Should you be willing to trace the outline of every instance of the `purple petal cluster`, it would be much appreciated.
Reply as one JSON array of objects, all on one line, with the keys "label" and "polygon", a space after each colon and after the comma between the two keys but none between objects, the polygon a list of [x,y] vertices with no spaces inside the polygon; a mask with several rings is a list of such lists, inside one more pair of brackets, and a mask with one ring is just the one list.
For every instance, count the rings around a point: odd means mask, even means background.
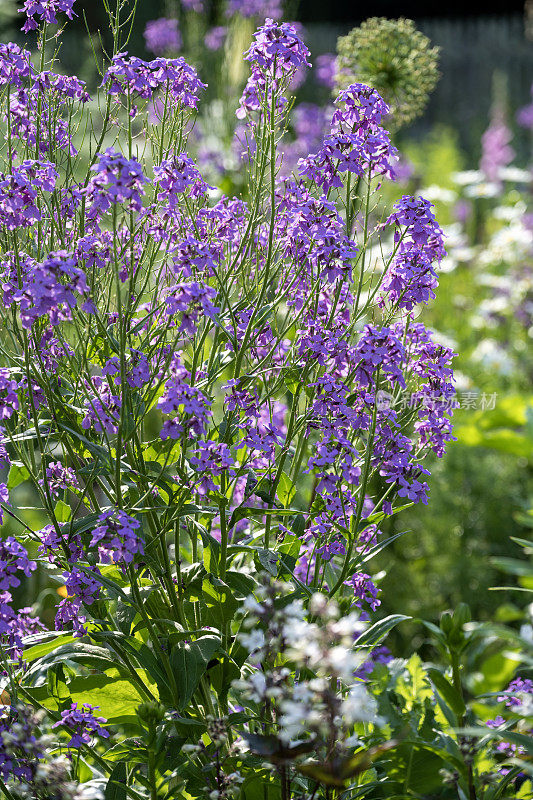
[{"label": "purple petal cluster", "polygon": [[93,428],[98,432],[117,433],[120,414],[121,400],[119,396],[114,394],[107,381],[103,378],[99,376],[95,376],[92,381],[91,385],[87,385],[87,397],[84,404],[86,409],[86,414],[82,422],[82,427],[86,430]]},{"label": "purple petal cluster", "polygon": [[228,0],[226,12],[227,16],[238,14],[246,18],[254,17],[261,20],[266,18],[277,19],[283,17],[282,0]]},{"label": "purple petal cluster", "polygon": [[18,382],[12,378],[10,370],[6,368],[0,368],[0,419],[8,419],[19,409],[18,386]]},{"label": "purple petal cluster", "polygon": [[132,563],[137,553],[144,554],[143,541],[140,534],[141,523],[121,510],[112,508],[104,512],[98,519],[98,525],[92,532],[90,547],[97,545],[100,561],[105,564],[116,563],[123,565],[128,565]]},{"label": "purple petal cluster", "polygon": [[[49,324],[53,326],[72,318],[72,311],[77,305],[78,299],[75,295],[88,296],[88,287],[85,273],[76,266],[76,259],[67,251],[52,252],[42,263],[29,264],[21,288],[13,292],[13,300],[18,306],[22,324],[25,328],[30,329],[43,317],[47,317]],[[82,305],[87,310],[91,309],[86,302]]]},{"label": "purple petal cluster", "polygon": [[0,176],[0,223],[11,231],[21,227],[29,227],[42,218],[42,214],[37,204],[39,190],[53,192],[59,176],[53,164],[46,162],[27,160],[13,170],[13,174]]},{"label": "purple petal cluster", "polygon": [[21,706],[1,705],[0,710],[0,776],[4,782],[10,783],[14,780],[22,785],[32,781],[40,761],[44,754],[44,749],[40,740],[35,734],[37,723],[34,710],[28,706]]},{"label": "purple petal cluster", "polygon": [[165,414],[175,414],[172,418],[165,421],[160,434],[162,439],[170,438],[175,439],[181,438],[182,435],[190,433],[196,436],[200,436],[206,432],[208,421],[211,415],[211,402],[200,389],[190,384],[191,376],[189,372],[181,363],[180,357],[177,353],[169,367],[170,377],[165,384],[164,392],[158,404],[158,408]]},{"label": "purple petal cluster", "polygon": [[149,62],[136,57],[130,57],[125,53],[120,53],[113,57],[111,64],[104,76],[103,85],[109,84],[108,93],[114,96],[137,96],[143,99],[150,99],[158,89],[167,93],[178,106],[197,109],[200,93],[207,87],[199,78],[196,70],[192,67],[181,57],[174,59],[157,58]]},{"label": "purple petal cluster", "polygon": [[65,572],[64,574],[67,597],[60,602],[56,610],[55,625],[56,630],[65,630],[72,622],[73,637],[82,637],[88,633],[85,624],[87,620],[82,610],[82,606],[91,606],[99,597],[101,590],[101,584],[98,579],[100,572],[95,568],[88,572],[75,568],[70,572]]},{"label": "purple petal cluster", "polygon": [[264,23],[254,35],[254,39],[251,46],[244,56],[253,68],[273,77],[289,76],[295,72],[299,67],[310,66],[309,58],[310,53],[294,26],[289,23],[278,23],[268,17]]},{"label": "purple petal cluster", "polygon": [[[49,489],[52,498],[59,498],[66,489],[76,489],[80,487],[75,473],[73,469],[68,467],[63,466],[60,462],[51,462],[46,468],[46,476]],[[45,484],[44,479],[40,479],[39,483],[43,488]]]},{"label": "purple petal cluster", "polygon": [[172,210],[179,206],[182,194],[188,189],[190,197],[197,198],[205,195],[211,187],[205,182],[193,160],[188,157],[186,153],[182,153],[171,159],[164,160],[161,164],[154,167],[154,183],[159,184],[159,199],[167,203],[168,207]]},{"label": "purple petal cluster", "polygon": [[95,717],[93,712],[100,708],[86,703],[79,708],[77,703],[72,703],[70,709],[61,711],[61,719],[51,727],[56,728],[64,726],[73,732],[71,738],[67,744],[68,748],[78,748],[85,744],[90,744],[95,735],[99,736],[103,738],[108,738],[110,734],[108,730],[101,726],[108,721],[102,717]]},{"label": "purple petal cluster", "polygon": [[181,314],[181,321],[179,329],[192,337],[195,333],[201,315],[213,320],[220,309],[212,303],[218,293],[214,288],[200,282],[188,282],[174,285],[165,291],[166,314],[170,316]]},{"label": "purple petal cluster", "polygon": [[158,56],[162,55],[166,52],[171,51],[179,51],[182,45],[182,39],[177,19],[163,17],[158,19],[149,21],[145,27],[144,36],[146,45],[146,49]]},{"label": "purple petal cluster", "polygon": [[200,477],[195,484],[195,490],[201,496],[205,495],[210,491],[215,491],[216,489],[213,479],[219,477],[224,473],[231,475],[233,474],[231,468],[234,463],[228,445],[222,442],[217,442],[209,440],[205,441],[199,440],[195,451],[196,455],[190,457],[189,462],[194,469],[200,473]]},{"label": "purple petal cluster", "polygon": [[140,211],[142,207],[142,202],[141,198],[144,194],[144,185],[149,182],[143,173],[141,165],[134,159],[127,159],[123,154],[108,147],[105,153],[99,155],[98,162],[91,167],[96,174],[91,178],[85,190],[88,200],[92,204],[87,213],[90,219],[98,218],[104,215],[114,204],[123,203],[128,210]]},{"label": "purple petal cluster", "polygon": [[394,178],[393,162],[397,159],[397,151],[391,143],[389,135],[381,125],[382,117],[388,113],[388,107],[379,94],[373,89],[363,84],[352,84],[338,96],[335,102],[337,108],[333,115],[331,126],[331,133],[324,138],[319,149],[305,158],[301,159],[298,166],[300,175],[308,178],[322,188],[324,192],[343,186],[342,173],[354,173],[357,177],[381,175]]},{"label": "purple petal cluster", "polygon": [[40,24],[44,23],[51,24],[57,24],[57,13],[64,12],[71,21],[76,16],[72,10],[75,0],[25,0],[23,8],[19,9],[19,13],[25,13],[27,17],[22,29],[26,33],[38,29]]},{"label": "purple petal cluster", "polygon": [[0,541],[0,590],[6,590],[12,587],[19,587],[20,581],[16,573],[23,572],[28,578],[36,568],[36,562],[29,559],[27,550],[13,537],[10,536],[5,539]]}]

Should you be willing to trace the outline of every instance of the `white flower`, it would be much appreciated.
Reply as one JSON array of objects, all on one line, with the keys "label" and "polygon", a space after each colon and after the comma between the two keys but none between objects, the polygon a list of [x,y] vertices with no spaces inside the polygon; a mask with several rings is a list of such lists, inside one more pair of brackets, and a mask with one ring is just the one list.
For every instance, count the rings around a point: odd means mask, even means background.
[{"label": "white flower", "polygon": [[484,175],[480,170],[467,170],[453,173],[451,177],[456,185],[461,186],[466,186],[475,184],[483,181]]},{"label": "white flower", "polygon": [[514,367],[514,362],[506,351],[493,339],[488,338],[481,341],[472,353],[472,359],[480,363],[487,368],[498,371],[502,375],[507,375],[512,374]]},{"label": "white flower", "polygon": [[466,187],[464,192],[466,197],[475,198],[493,198],[498,196],[501,190],[499,184],[488,181],[484,181],[486,182],[477,183]]},{"label": "white flower", "polygon": [[422,194],[424,198],[432,202],[436,202],[453,203],[457,198],[457,193],[453,190],[442,187],[435,184],[424,188]]},{"label": "white flower", "polygon": [[369,722],[378,725],[383,721],[377,716],[377,704],[375,698],[370,695],[362,683],[351,686],[348,695],[342,700],[342,716],[345,723],[348,727],[357,722]]},{"label": "white flower", "polygon": [[530,170],[521,169],[513,166],[499,168],[498,177],[502,180],[518,183],[528,183],[532,181],[532,174]]},{"label": "white flower", "polygon": [[240,633],[239,638],[241,643],[249,652],[251,654],[263,648],[265,644],[265,639],[264,632],[260,629],[256,628],[248,633]]}]

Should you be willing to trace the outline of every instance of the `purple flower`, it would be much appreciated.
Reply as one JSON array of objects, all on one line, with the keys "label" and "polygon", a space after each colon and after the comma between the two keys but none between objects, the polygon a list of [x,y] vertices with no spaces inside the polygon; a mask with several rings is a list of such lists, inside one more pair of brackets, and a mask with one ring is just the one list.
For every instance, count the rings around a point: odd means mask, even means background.
[{"label": "purple flower", "polygon": [[59,558],[66,554],[68,562],[73,564],[84,558],[84,552],[80,535],[76,534],[69,536],[68,529],[68,525],[58,533],[56,527],[52,525],[46,525],[39,533],[41,543],[38,550],[39,555],[46,555],[50,563],[59,564]]},{"label": "purple flower", "polygon": [[61,711],[61,720],[55,723],[52,727],[55,728],[64,726],[73,731],[72,737],[66,746],[70,748],[78,748],[85,744],[90,744],[93,736],[97,735],[103,738],[109,738],[110,732],[100,726],[107,721],[104,717],[95,717],[92,713],[100,707],[87,704],[83,704],[79,709],[77,703],[72,703],[70,709]]},{"label": "purple flower", "polygon": [[31,53],[12,42],[8,43],[0,43],[0,86],[10,85],[19,88],[23,87],[23,80],[29,78],[35,74],[34,68],[31,62]]},{"label": "purple flower", "polygon": [[213,188],[204,181],[198,169],[192,160],[184,153],[180,153],[176,158],[164,160],[160,165],[154,167],[154,183],[159,185],[158,197],[168,203],[168,207],[172,210],[179,206],[181,200],[180,196],[188,189],[191,197],[197,198],[206,194],[208,190]]},{"label": "purple flower", "polygon": [[205,495],[210,491],[215,491],[216,489],[213,479],[221,475],[226,472],[231,475],[233,474],[231,467],[234,463],[230,453],[229,447],[224,443],[208,440],[198,442],[195,456],[190,457],[189,461],[191,466],[202,475],[195,484],[196,491],[201,496]]},{"label": "purple flower", "polygon": [[128,95],[132,97],[137,96],[144,99],[150,99],[157,90],[167,91],[176,104],[189,108],[197,109],[200,92],[207,86],[199,80],[196,70],[192,67],[182,58],[173,59],[157,58],[149,62],[144,61],[136,57],[128,57],[126,53],[120,53],[113,57],[111,64],[104,76],[102,86],[109,82],[108,93],[114,96]]},{"label": "purple flower", "polygon": [[[68,467],[64,467],[60,462],[51,462],[46,469],[47,481],[52,498],[57,498],[67,489],[76,489],[80,487],[74,470]],[[39,483],[43,488],[45,484],[42,478]]]},{"label": "purple flower", "polygon": [[50,192],[54,191],[58,174],[53,163],[27,160],[13,170],[12,175],[0,175],[0,221],[9,231],[21,227],[29,227],[42,218],[42,214],[37,205],[36,201],[39,190]]},{"label": "purple flower", "polygon": [[[20,581],[16,574],[18,572],[22,572],[28,577],[36,568],[36,562],[29,559],[26,549],[12,537],[10,536],[5,539],[0,541],[0,591],[6,590],[12,587],[19,587]],[[0,487],[5,487],[5,484],[0,484]],[[2,499],[5,503],[4,495]]]},{"label": "purple flower", "polygon": [[[38,29],[39,25],[44,22],[48,24],[57,24],[56,14],[60,12],[65,12],[67,16],[71,21],[75,15],[72,10],[75,0],[25,0],[23,8],[19,9],[19,13],[26,13],[27,19],[22,28],[25,33]],[[34,18],[39,16],[39,22]]]},{"label": "purple flower", "polygon": [[214,26],[207,31],[204,40],[205,46],[212,51],[217,51],[223,46],[227,35],[227,26]]},{"label": "purple flower", "polygon": [[317,82],[329,89],[333,89],[334,87],[336,70],[336,55],[329,53],[320,55],[316,59],[316,76]]},{"label": "purple flower", "polygon": [[533,680],[528,678],[523,679],[519,677],[512,680],[506,690],[506,694],[498,697],[498,701],[500,702],[504,701],[506,706],[507,707],[518,711],[523,702],[521,695],[526,695],[533,694]]},{"label": "purple flower", "polygon": [[178,51],[182,45],[182,40],[177,19],[164,17],[148,22],[145,28],[144,35],[147,50],[151,51],[157,56],[162,55],[168,51]]},{"label": "purple flower", "polygon": [[33,616],[33,608],[25,607],[14,612],[9,604],[12,599],[9,592],[0,592],[0,645],[5,648],[8,658],[20,666],[23,666],[24,637],[43,631],[45,627],[39,619]]},{"label": "purple flower", "polygon": [[502,115],[497,115],[482,136],[482,154],[480,162],[480,168],[485,175],[487,180],[497,182],[499,181],[500,170],[511,163],[515,155],[514,151],[510,145],[512,138],[512,133],[508,126],[506,125]]},{"label": "purple flower", "polygon": [[228,0],[226,13],[228,17],[234,14],[239,14],[245,18],[254,17],[261,19],[269,18],[278,19],[283,16],[282,4],[282,0]]},{"label": "purple flower", "polygon": [[88,199],[92,204],[87,213],[89,219],[100,217],[108,211],[113,204],[124,203],[128,210],[140,211],[142,207],[141,196],[145,194],[143,186],[150,181],[143,174],[141,165],[134,159],[129,160],[121,153],[108,148],[104,154],[100,154],[98,162],[90,168],[96,173],[90,180],[85,190]]},{"label": "purple flower", "polygon": [[182,7],[186,11],[193,11],[197,13],[204,13],[204,0],[181,0]]},{"label": "purple flower", "polygon": [[250,48],[245,54],[245,60],[249,61],[253,68],[269,74],[273,77],[285,75],[291,76],[300,66],[309,66],[309,51],[298,34],[294,26],[288,23],[277,23],[269,17],[254,35],[254,40]]},{"label": "purple flower", "polygon": [[0,469],[6,469],[11,464],[11,460],[6,445],[5,433],[5,429],[0,425]]},{"label": "purple flower", "polygon": [[87,296],[88,288],[85,273],[77,267],[75,258],[66,251],[52,252],[42,263],[30,263],[21,288],[14,293],[13,299],[18,305],[23,328],[31,329],[39,318],[46,316],[51,325],[57,325],[62,321],[71,319],[71,310],[78,304],[75,294]]},{"label": "purple flower", "polygon": [[[41,760],[44,755],[44,745],[35,734],[39,720],[35,715],[34,710],[28,706],[21,705],[17,706],[1,705],[0,710],[0,777],[11,786],[14,779],[23,786],[33,781]],[[2,602],[0,598],[0,610]]]},{"label": "purple flower", "polygon": [[95,376],[92,381],[92,385],[86,385],[88,396],[84,403],[87,410],[86,415],[82,421],[82,427],[86,430],[92,427],[98,432],[117,433],[121,404],[121,400],[119,396],[112,393],[108,383],[104,379],[99,376]]},{"label": "purple flower", "polygon": [[331,132],[323,141],[317,152],[301,159],[298,166],[300,174],[317,183],[326,192],[333,188],[340,188],[344,185],[340,175],[347,171],[362,177],[369,171],[371,176],[382,175],[394,178],[393,162],[397,159],[397,150],[391,144],[389,135],[380,125],[382,117],[388,113],[389,108],[377,92],[364,84],[353,84],[340,93],[335,102],[337,108],[332,117]]},{"label": "purple flower", "polygon": [[349,580],[345,581],[345,585],[352,587],[355,599],[355,603],[359,608],[363,608],[363,603],[366,603],[374,612],[381,602],[377,597],[379,591],[368,574],[360,572],[353,575]]},{"label": "purple flower", "polygon": [[165,384],[164,392],[158,403],[158,408],[165,414],[177,414],[172,419],[166,420],[160,433],[161,438],[179,439],[186,431],[198,436],[206,432],[208,421],[211,415],[211,402],[198,388],[190,385],[190,373],[181,363],[179,354],[176,354],[169,366],[170,377]]},{"label": "purple flower", "polygon": [[136,553],[144,554],[142,538],[139,536],[140,522],[119,509],[109,509],[98,517],[98,525],[92,532],[90,547],[97,545],[100,561],[105,564],[114,563],[119,563],[123,565],[130,565],[133,561]]},{"label": "purple flower", "polygon": [[8,419],[12,416],[14,412],[19,410],[18,387],[18,382],[12,379],[10,370],[6,368],[0,368],[0,419]]},{"label": "purple flower", "polygon": [[201,315],[213,320],[220,309],[212,304],[217,294],[216,289],[199,282],[181,283],[171,287],[165,292],[165,298],[166,306],[165,313],[170,316],[181,314],[181,322],[179,330],[192,336],[195,334],[198,321]]}]

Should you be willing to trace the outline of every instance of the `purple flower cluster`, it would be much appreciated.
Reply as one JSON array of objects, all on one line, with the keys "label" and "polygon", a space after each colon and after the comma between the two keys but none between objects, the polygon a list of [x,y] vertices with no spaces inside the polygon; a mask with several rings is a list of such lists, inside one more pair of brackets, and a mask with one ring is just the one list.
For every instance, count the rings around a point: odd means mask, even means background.
[{"label": "purple flower cluster", "polygon": [[223,46],[227,35],[227,26],[215,26],[210,29],[207,32],[204,39],[204,43],[207,48],[212,51],[217,51]]},{"label": "purple flower cluster", "polygon": [[505,701],[505,706],[514,710],[519,710],[523,703],[523,699],[520,695],[533,695],[533,680],[528,678],[522,678],[518,677],[513,680],[506,689],[506,694],[498,697],[499,702]]},{"label": "purple flower cluster", "polygon": [[135,555],[144,553],[143,541],[139,533],[141,526],[140,522],[119,509],[111,508],[98,517],[98,526],[93,529],[90,543],[90,547],[97,545],[100,561],[105,564],[118,563],[124,566],[132,563]]},{"label": "purple flower cluster", "polygon": [[215,289],[200,282],[178,283],[165,291],[166,314],[170,316],[181,314],[180,330],[191,336],[195,334],[199,318],[203,316],[213,320],[220,309],[212,304],[217,294]]},{"label": "purple flower cluster", "polygon": [[95,376],[92,380],[91,385],[87,385],[87,399],[85,400],[86,414],[82,422],[82,427],[86,430],[93,428],[98,432],[117,433],[120,413],[121,401],[120,397],[113,393],[107,381],[103,378],[99,376]]},{"label": "purple flower cluster", "polygon": [[329,89],[333,89],[335,80],[336,70],[336,55],[329,53],[320,55],[316,59],[316,76],[317,82]]},{"label": "purple flower cluster", "polygon": [[377,92],[364,84],[352,84],[338,96],[335,102],[337,109],[333,115],[330,134],[324,138],[318,151],[300,160],[299,165],[300,174],[315,182],[326,192],[333,188],[343,187],[342,173],[349,172],[359,177],[381,175],[394,178],[393,162],[397,159],[397,152],[391,143],[388,133],[380,124],[383,116],[388,113],[389,108]]},{"label": "purple flower cluster", "polygon": [[109,84],[108,93],[114,96],[122,96],[139,97],[143,99],[150,99],[158,89],[166,93],[177,105],[182,107],[196,109],[198,104],[200,92],[207,87],[199,78],[196,70],[192,67],[181,57],[174,59],[157,58],[149,62],[136,57],[128,57],[127,53],[120,53],[113,57],[111,64],[104,76],[103,85]]},{"label": "purple flower cluster", "polygon": [[281,0],[228,0],[226,12],[227,16],[238,14],[246,18],[253,17],[262,20],[267,18],[278,19],[282,17],[283,13]]},{"label": "purple flower cluster", "polygon": [[141,198],[144,193],[144,185],[150,181],[143,174],[141,165],[134,159],[128,159],[122,154],[109,147],[104,154],[100,154],[98,162],[91,167],[96,174],[91,178],[85,190],[88,199],[92,204],[87,213],[88,217],[94,219],[102,216],[115,204],[123,202],[128,210],[140,211],[142,207],[142,202]]},{"label": "purple flower cluster", "polygon": [[[44,23],[51,24],[57,24],[56,14],[61,12],[66,14],[71,21],[75,15],[72,10],[75,0],[25,0],[23,8],[19,9],[19,13],[25,13],[27,17],[22,29],[25,33],[38,29],[40,24]],[[39,16],[39,21],[35,18]]]},{"label": "purple flower cluster", "polygon": [[10,370],[6,368],[0,368],[0,419],[8,419],[19,409],[18,386],[18,382],[12,378]]},{"label": "purple flower cluster", "polygon": [[346,585],[350,586],[353,590],[355,600],[354,600],[355,605],[363,609],[365,603],[373,612],[382,603],[377,597],[379,591],[375,585],[372,579],[368,574],[361,572],[356,572],[349,580],[345,581]]},{"label": "purple flower cluster", "polygon": [[70,709],[61,711],[61,719],[53,725],[53,729],[64,726],[73,732],[71,737],[66,746],[70,748],[78,748],[85,744],[90,744],[95,735],[99,736],[103,738],[108,738],[110,734],[108,730],[101,726],[108,721],[102,717],[95,717],[93,713],[100,707],[85,703],[79,709],[77,703],[72,703]]},{"label": "purple flower cluster", "polygon": [[0,590],[6,590],[12,587],[19,587],[20,581],[15,573],[22,572],[28,577],[36,568],[36,562],[29,559],[26,549],[14,538],[10,536],[5,539],[0,541]]},{"label": "purple flower cluster", "polygon": [[387,299],[398,307],[411,311],[415,305],[422,302],[426,303],[435,296],[435,290],[438,284],[438,278],[432,262],[441,260],[445,254],[443,232],[436,222],[430,202],[421,197],[417,198],[405,195],[395,206],[395,210],[386,223],[395,225],[394,239],[396,247],[390,264],[383,279],[382,288],[385,293],[381,298],[382,305]]},{"label": "purple flower cluster", "polygon": [[253,70],[257,70],[272,77],[291,76],[299,67],[310,66],[309,59],[310,53],[293,25],[286,23],[278,23],[268,17],[264,23],[254,35],[254,40],[245,55],[245,59],[252,65]]},{"label": "purple flower cluster", "polygon": [[0,176],[0,223],[11,231],[21,227],[28,227],[42,219],[42,213],[37,204],[37,199],[40,190],[49,192],[53,192],[59,176],[53,164],[46,162],[27,160],[13,170],[13,174]]},{"label": "purple flower cluster", "polygon": [[0,705],[0,776],[4,782],[10,783],[14,780],[22,784],[31,782],[33,778],[44,753],[43,745],[35,733],[37,722],[34,710],[28,706],[20,706]]},{"label": "purple flower cluster", "polygon": [[205,195],[209,189],[213,189],[203,179],[193,160],[188,157],[186,153],[181,153],[173,159],[166,159],[159,165],[154,167],[154,183],[159,184],[159,199],[167,203],[170,210],[173,210],[179,206],[182,194],[188,189],[190,197],[197,198]]},{"label": "purple flower cluster", "polygon": [[87,572],[75,567],[71,572],[65,572],[64,574],[67,597],[60,602],[56,611],[55,624],[56,630],[64,630],[71,622],[73,627],[73,637],[80,637],[88,634],[85,624],[87,620],[82,611],[83,606],[90,606],[99,598],[101,590],[101,584],[98,579],[100,572],[94,568]]},{"label": "purple flower cluster", "polygon": [[[64,467],[60,462],[51,462],[46,468],[46,475],[47,481],[52,498],[59,498],[63,492],[68,489],[76,489],[80,487],[75,473],[73,469],[68,467]],[[44,479],[40,479],[39,483],[43,488],[45,484]]]},{"label": "purple flower cluster", "polygon": [[0,645],[4,647],[8,658],[19,665],[23,664],[24,638],[42,631],[46,628],[39,619],[33,616],[33,609],[29,607],[22,608],[15,612],[10,605],[12,598],[10,592],[0,592]]},{"label": "purple flower cluster", "polygon": [[515,155],[514,151],[510,144],[512,137],[512,132],[506,124],[503,115],[497,115],[482,136],[482,155],[480,161],[480,168],[489,181],[500,182],[500,170],[511,163]]},{"label": "purple flower cluster", "polygon": [[225,473],[230,475],[234,474],[231,468],[234,462],[227,444],[210,440],[204,441],[199,440],[195,451],[196,455],[190,457],[189,462],[196,471],[200,473],[200,478],[195,484],[195,488],[198,494],[202,496],[217,489],[212,479],[219,477]]},{"label": "purple flower cluster", "polygon": [[170,438],[177,439],[186,434],[200,436],[206,431],[208,421],[211,415],[211,402],[200,389],[190,384],[191,376],[189,372],[181,363],[180,356],[176,353],[169,367],[170,377],[165,384],[164,392],[158,404],[158,408],[165,414],[176,414],[164,422],[160,435],[162,439]]},{"label": "purple flower cluster", "polygon": [[59,564],[60,557],[65,555],[69,563],[73,564],[82,559],[83,559],[84,553],[80,535],[76,534],[69,536],[67,532],[58,531],[54,525],[47,525],[39,532],[39,536],[41,543],[39,546],[39,555],[46,555],[50,563]]},{"label": "purple flower cluster", "polygon": [[34,75],[35,71],[31,61],[31,53],[15,43],[0,43],[0,85],[5,86],[9,85],[14,87],[21,88],[24,84],[24,80],[29,78]]},{"label": "purple flower cluster", "polygon": [[[77,294],[86,297],[89,291],[85,274],[76,264],[76,259],[66,251],[51,252],[42,263],[29,263],[21,288],[13,290],[12,300],[18,307],[22,324],[25,328],[30,329],[43,317],[47,317],[49,324],[53,326],[72,318],[72,311],[77,305]],[[90,312],[93,306],[87,298],[82,305],[83,310]]]},{"label": "purple flower cluster", "polygon": [[163,17],[148,22],[145,28],[144,35],[146,48],[157,56],[163,55],[166,51],[179,51],[182,45],[182,40],[177,19]]}]

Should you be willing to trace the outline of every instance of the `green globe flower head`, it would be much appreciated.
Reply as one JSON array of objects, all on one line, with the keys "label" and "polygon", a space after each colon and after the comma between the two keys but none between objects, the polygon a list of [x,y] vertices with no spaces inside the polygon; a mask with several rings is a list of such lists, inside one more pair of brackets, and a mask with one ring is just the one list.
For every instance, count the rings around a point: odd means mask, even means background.
[{"label": "green globe flower head", "polygon": [[337,45],[338,54],[336,84],[341,89],[354,82],[366,83],[376,89],[391,107],[391,117],[388,121],[388,126],[397,129],[410,123],[422,113],[439,77],[438,66],[439,47],[432,47],[429,39],[416,28],[412,20],[402,18],[394,20],[376,17],[368,19],[345,36],[339,38]]}]

